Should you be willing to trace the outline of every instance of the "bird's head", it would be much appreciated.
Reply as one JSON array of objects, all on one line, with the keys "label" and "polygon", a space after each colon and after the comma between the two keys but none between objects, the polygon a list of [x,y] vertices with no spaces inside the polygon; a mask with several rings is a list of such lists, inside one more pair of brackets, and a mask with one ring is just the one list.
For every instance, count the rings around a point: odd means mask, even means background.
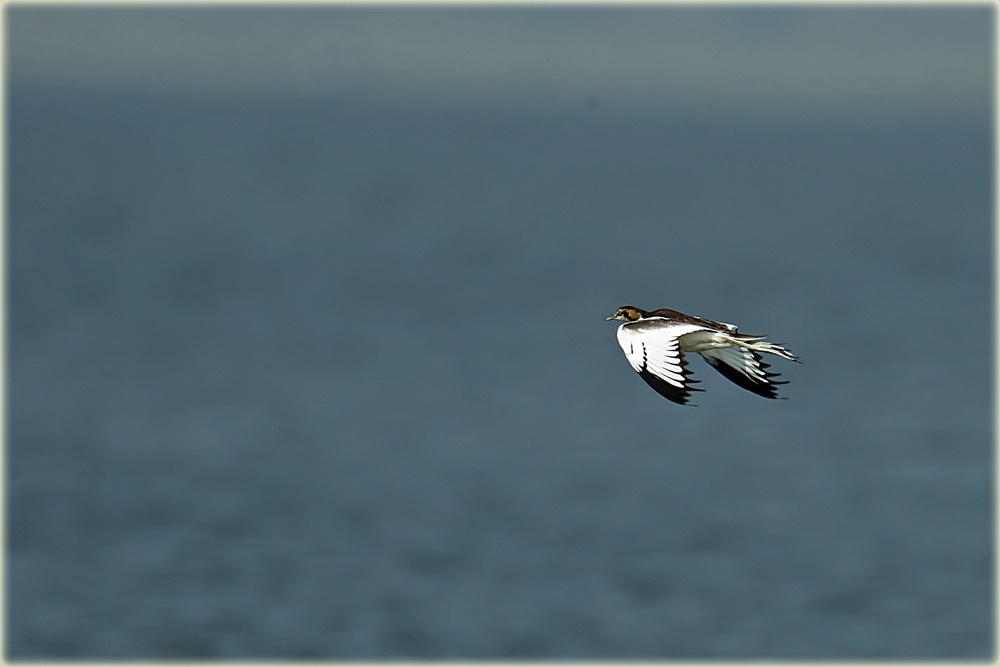
[{"label": "bird's head", "polygon": [[632,306],[620,306],[614,314],[606,318],[606,321],[617,320],[625,322],[637,321],[642,315],[642,310]]}]

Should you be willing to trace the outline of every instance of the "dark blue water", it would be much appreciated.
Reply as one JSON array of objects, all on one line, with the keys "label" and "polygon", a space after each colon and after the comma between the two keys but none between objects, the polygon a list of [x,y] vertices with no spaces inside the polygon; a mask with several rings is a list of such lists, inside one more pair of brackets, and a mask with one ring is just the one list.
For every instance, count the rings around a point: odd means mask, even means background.
[{"label": "dark blue water", "polygon": [[[971,22],[907,22],[886,54],[927,44],[926,90],[919,105],[888,83],[840,106],[785,104],[781,84],[768,104],[664,103],[587,86],[541,95],[484,98],[351,89],[185,91],[157,79],[102,85],[52,76],[35,75],[48,18],[15,23],[9,106],[8,331],[8,654],[18,659],[311,658],[821,658],[985,658],[992,655],[992,136],[989,80],[965,93],[935,89],[947,46],[974,44],[973,55],[991,58],[982,12]],[[670,405],[630,370],[604,317],[622,303],[674,308],[765,332],[803,356],[801,367],[775,359],[788,401],[765,401],[729,383],[696,358],[691,365],[707,390],[693,408]],[[728,65],[739,68],[739,49],[768,52],[757,32],[792,17],[779,11],[739,21],[722,11]],[[120,65],[129,58],[99,42],[89,48]]]}]

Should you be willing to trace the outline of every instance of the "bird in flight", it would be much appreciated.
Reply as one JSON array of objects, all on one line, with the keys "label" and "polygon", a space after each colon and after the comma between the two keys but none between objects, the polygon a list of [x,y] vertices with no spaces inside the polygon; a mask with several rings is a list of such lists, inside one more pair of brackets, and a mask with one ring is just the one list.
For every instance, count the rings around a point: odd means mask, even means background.
[{"label": "bird in flight", "polygon": [[788,382],[773,380],[778,374],[766,371],[769,365],[762,360],[759,352],[769,353],[796,362],[799,358],[783,346],[763,340],[766,336],[739,333],[736,326],[689,315],[670,309],[660,309],[648,312],[633,306],[623,306],[605,320],[623,321],[617,331],[617,339],[631,367],[658,393],[675,403],[686,404],[692,391],[703,391],[689,386],[699,381],[691,378],[684,352],[696,352],[726,378],[743,388],[765,398],[777,398],[777,386]]}]

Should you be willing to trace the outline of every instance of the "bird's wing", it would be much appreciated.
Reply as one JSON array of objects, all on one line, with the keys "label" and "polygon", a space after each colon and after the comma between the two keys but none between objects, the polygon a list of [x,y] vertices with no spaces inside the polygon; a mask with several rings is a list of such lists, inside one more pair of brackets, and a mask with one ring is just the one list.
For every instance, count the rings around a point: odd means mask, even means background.
[{"label": "bird's wing", "polygon": [[768,366],[756,352],[742,347],[731,347],[707,350],[699,352],[719,373],[739,386],[756,394],[768,398],[777,398],[777,385],[784,384],[788,382],[772,380],[779,375],[767,371]]},{"label": "bird's wing", "polygon": [[701,391],[689,386],[697,381],[690,378],[691,373],[680,347],[679,336],[704,328],[693,324],[672,322],[665,319],[653,318],[624,324],[618,328],[617,335],[618,341],[630,365],[652,388],[667,399],[680,404],[686,404],[691,391]]}]

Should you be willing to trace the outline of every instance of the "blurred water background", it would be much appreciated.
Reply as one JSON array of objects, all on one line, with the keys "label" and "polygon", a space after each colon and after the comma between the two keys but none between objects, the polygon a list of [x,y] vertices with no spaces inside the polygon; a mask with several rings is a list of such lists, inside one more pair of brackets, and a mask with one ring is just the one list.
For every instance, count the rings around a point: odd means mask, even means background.
[{"label": "blurred water background", "polygon": [[[683,658],[986,658],[992,655],[992,6],[984,5],[947,8],[782,7],[392,8],[8,7],[8,656],[17,659],[314,658],[678,659]],[[775,359],[788,401],[768,401],[742,391],[693,358],[703,388],[694,408],[671,405],[630,370],[604,317],[623,304],[674,308],[765,332],[803,356],[802,367]]]}]

